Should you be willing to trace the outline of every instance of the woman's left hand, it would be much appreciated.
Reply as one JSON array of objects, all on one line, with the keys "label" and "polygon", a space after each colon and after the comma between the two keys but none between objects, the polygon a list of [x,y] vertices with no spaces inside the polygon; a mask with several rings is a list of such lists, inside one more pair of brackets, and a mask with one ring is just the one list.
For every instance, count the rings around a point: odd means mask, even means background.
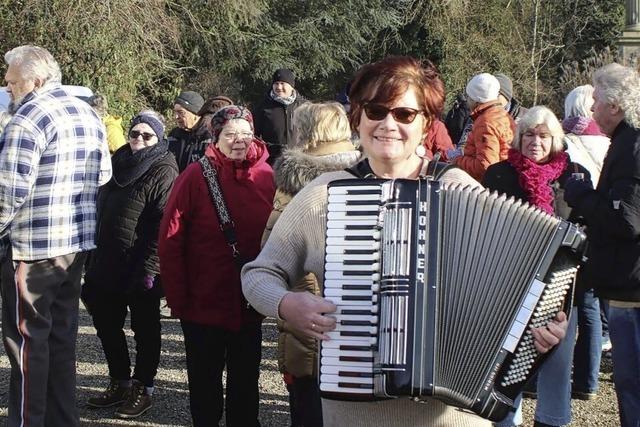
[{"label": "woman's left hand", "polygon": [[534,345],[538,352],[543,354],[548,352],[555,346],[565,337],[568,326],[568,321],[565,312],[558,312],[553,320],[544,327],[536,328],[531,331],[534,338]]}]

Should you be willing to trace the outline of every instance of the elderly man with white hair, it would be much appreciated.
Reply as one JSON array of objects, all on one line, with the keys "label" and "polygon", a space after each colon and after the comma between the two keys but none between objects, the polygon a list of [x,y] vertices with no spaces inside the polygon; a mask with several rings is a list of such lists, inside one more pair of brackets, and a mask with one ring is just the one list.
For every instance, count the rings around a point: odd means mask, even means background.
[{"label": "elderly man with white hair", "polygon": [[565,185],[565,200],[572,206],[580,209],[588,222],[589,249],[586,273],[595,288],[596,295],[609,301],[609,331],[612,344],[613,378],[618,400],[621,425],[627,427],[640,426],[640,84],[640,76],[634,69],[614,63],[600,68],[594,73],[593,116],[603,133],[611,137],[611,143],[603,164],[597,188],[593,190],[591,182],[572,177]]},{"label": "elderly man with white hair", "polygon": [[41,47],[26,45],[12,49],[4,55],[8,67],[5,78],[15,113],[0,137],[0,234],[8,236],[8,251],[1,268],[0,282],[2,293],[2,325],[5,350],[12,364],[9,386],[8,426],[78,426],[79,422],[76,406],[76,353],[77,324],[81,274],[87,252],[95,247],[96,213],[95,203],[98,186],[111,178],[111,166],[104,125],[89,105],[61,89],[61,69],[51,54]]},{"label": "elderly man with white hair", "polygon": [[490,165],[506,159],[508,151],[515,132],[515,123],[511,117],[498,100],[500,87],[499,81],[492,75],[488,73],[482,73],[473,77],[466,86],[467,97],[473,123],[462,155],[456,158],[453,162],[478,181],[482,180],[485,172]]}]

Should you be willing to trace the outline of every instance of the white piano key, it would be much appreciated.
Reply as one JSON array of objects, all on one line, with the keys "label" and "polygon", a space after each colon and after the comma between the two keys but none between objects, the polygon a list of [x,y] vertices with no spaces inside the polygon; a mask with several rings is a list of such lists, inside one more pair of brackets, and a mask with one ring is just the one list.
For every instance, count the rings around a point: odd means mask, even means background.
[{"label": "white piano key", "polygon": [[348,361],[340,360],[335,357],[321,357],[321,364],[323,365],[327,364],[334,365],[338,365],[343,366],[344,370],[348,370],[352,367],[371,367],[374,365],[370,362],[364,362]]},{"label": "white piano key", "polygon": [[373,396],[373,389],[361,389],[355,388],[341,387],[334,383],[320,383],[320,390],[326,392],[330,392],[350,394],[357,395],[369,396]]},{"label": "white piano key", "polygon": [[373,315],[356,315],[334,314],[326,314],[326,316],[332,317],[338,322],[344,322],[342,321],[351,322],[349,321],[356,322],[367,322],[372,325],[378,324],[378,317]]},{"label": "white piano key", "polygon": [[372,289],[374,284],[378,285],[378,283],[370,279],[361,279],[349,281],[348,283],[343,280],[339,279],[328,279],[324,281],[324,288],[338,288],[342,289],[345,284],[356,285],[368,286]]},{"label": "white piano key", "polygon": [[378,299],[377,295],[373,295],[371,299],[367,300],[359,300],[343,299],[342,297],[334,296],[327,296],[324,298],[339,306],[341,305],[360,306],[370,306],[374,303],[377,303],[377,299]]},{"label": "white piano key", "polygon": [[[354,187],[346,186],[336,186],[329,188],[328,195],[341,194],[354,194]],[[363,185],[357,187],[357,192],[360,193],[367,191],[368,192],[378,192],[382,193],[381,186],[377,185]]]},{"label": "white piano key", "polygon": [[327,212],[371,212],[377,214],[380,209],[380,205],[373,203],[371,204],[356,205],[340,204],[329,204],[327,207]]},{"label": "white piano key", "polygon": [[378,312],[378,306],[377,304],[371,305],[368,307],[359,306],[355,306],[347,304],[343,305],[341,305],[337,306],[336,310],[333,314],[338,314],[347,313],[354,310],[362,311],[366,310],[370,313],[375,314]]},{"label": "white piano key", "polygon": [[380,268],[379,263],[363,264],[345,264],[341,262],[326,262],[325,265],[325,271],[363,271],[378,272]]},{"label": "white piano key", "polygon": [[340,356],[349,357],[354,357],[373,358],[373,351],[362,351],[346,350],[342,350],[334,348],[323,348],[321,352],[321,356],[330,357],[342,357]]},{"label": "white piano key", "polygon": [[342,336],[339,331],[331,331],[326,333],[329,337],[332,340],[350,342],[357,342],[375,345],[377,341],[377,338],[373,336]]},{"label": "white piano key", "polygon": [[321,379],[319,380],[323,383],[333,383],[335,384],[347,382],[348,383],[369,384],[373,384],[373,378],[369,377],[352,377],[336,375],[326,374],[321,374]]},{"label": "white piano key", "polygon": [[330,253],[326,255],[325,260],[327,262],[333,262],[356,261],[369,261],[374,262],[379,260],[380,256],[379,251],[371,254],[360,254]]},{"label": "white piano key", "polygon": [[327,237],[333,237],[356,236],[377,236],[377,239],[379,239],[380,231],[374,228],[370,229],[352,229],[348,230],[344,229],[337,229],[328,229],[326,233]]},{"label": "white piano key", "polygon": [[326,239],[327,245],[334,245],[352,248],[365,249],[374,249],[378,250],[380,246],[379,240],[370,239],[364,240],[346,240],[345,238],[337,237],[329,237]]},{"label": "white piano key", "polygon": [[373,292],[371,289],[367,290],[355,290],[332,288],[325,288],[325,296],[372,296]]},{"label": "white piano key", "polygon": [[359,275],[347,274],[343,271],[328,271],[324,274],[326,279],[338,279],[343,280],[344,283],[351,283],[351,280],[370,280],[374,282],[379,281],[380,277],[379,273],[375,273],[365,274]]},{"label": "white piano key", "polygon": [[373,339],[369,342],[361,340],[354,340],[345,339],[341,340],[336,340],[322,341],[321,346],[323,348],[333,348],[337,349],[341,347],[350,346],[355,346],[370,347],[375,343]]},{"label": "white piano key", "polygon": [[367,220],[371,221],[372,220],[378,221],[378,214],[367,214],[363,212],[358,212],[358,214],[351,213],[343,211],[327,211],[327,220],[340,220],[352,222],[352,221]]},{"label": "white piano key", "polygon": [[347,202],[360,201],[381,201],[382,198],[380,194],[356,194],[352,195],[340,194],[329,194],[328,199],[329,204],[337,203],[338,204],[343,204]]},{"label": "white piano key", "polygon": [[354,225],[376,227],[379,223],[377,214],[374,216],[363,217],[354,221],[350,220],[331,220],[327,221],[327,229],[345,229],[349,226],[356,226]]}]

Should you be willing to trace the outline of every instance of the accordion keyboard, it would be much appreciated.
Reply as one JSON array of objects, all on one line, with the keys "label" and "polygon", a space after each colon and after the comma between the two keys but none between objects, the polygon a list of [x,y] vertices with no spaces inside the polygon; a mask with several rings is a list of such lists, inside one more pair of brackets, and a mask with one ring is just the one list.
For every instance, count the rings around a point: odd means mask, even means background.
[{"label": "accordion keyboard", "polygon": [[321,391],[328,392],[360,394],[373,392],[373,351],[377,344],[378,304],[380,249],[379,213],[382,196],[381,185],[352,188],[343,187],[331,188],[329,195],[330,204],[327,221],[327,247],[324,283],[325,298],[333,302],[338,307],[335,316],[337,323],[336,329],[328,333],[331,340],[321,342]]}]

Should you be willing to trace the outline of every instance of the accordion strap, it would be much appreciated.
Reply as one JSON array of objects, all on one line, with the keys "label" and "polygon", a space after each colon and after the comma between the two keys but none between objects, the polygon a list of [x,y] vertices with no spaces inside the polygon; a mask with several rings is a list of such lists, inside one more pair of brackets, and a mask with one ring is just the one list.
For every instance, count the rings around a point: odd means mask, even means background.
[{"label": "accordion strap", "polygon": [[240,270],[244,264],[237,246],[237,237],[235,229],[235,225],[230,216],[224,198],[217,176],[217,171],[211,165],[206,156],[202,156],[199,161],[203,171],[203,175],[207,184],[210,196],[219,221],[220,227],[227,242],[231,249],[234,261]]}]

